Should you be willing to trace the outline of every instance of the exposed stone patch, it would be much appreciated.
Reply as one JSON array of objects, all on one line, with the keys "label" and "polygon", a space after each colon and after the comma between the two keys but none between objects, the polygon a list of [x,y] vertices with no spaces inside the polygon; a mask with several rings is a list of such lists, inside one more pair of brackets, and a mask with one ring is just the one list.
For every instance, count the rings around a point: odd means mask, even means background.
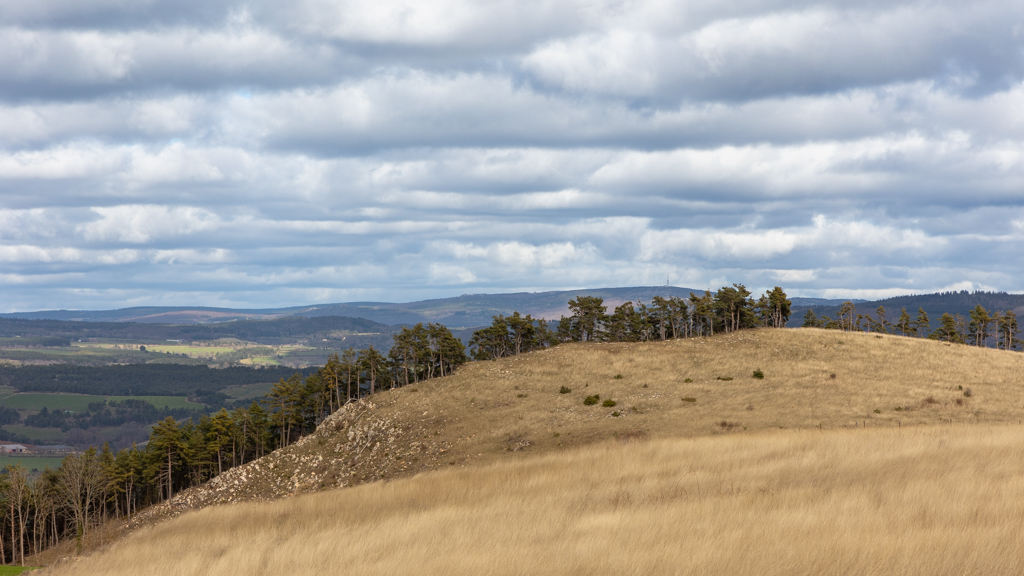
[{"label": "exposed stone patch", "polygon": [[[183,491],[168,501],[151,507],[138,514],[124,526],[129,530],[192,510],[225,503],[271,500],[320,490],[337,488],[403,476],[439,467],[441,457],[452,449],[449,442],[428,435],[425,429],[414,422],[398,422],[392,417],[384,416],[372,401],[364,400],[348,404],[325,419],[314,432],[292,444],[256,460],[231,469],[203,484]],[[447,421],[441,419],[432,423],[442,425]]]}]

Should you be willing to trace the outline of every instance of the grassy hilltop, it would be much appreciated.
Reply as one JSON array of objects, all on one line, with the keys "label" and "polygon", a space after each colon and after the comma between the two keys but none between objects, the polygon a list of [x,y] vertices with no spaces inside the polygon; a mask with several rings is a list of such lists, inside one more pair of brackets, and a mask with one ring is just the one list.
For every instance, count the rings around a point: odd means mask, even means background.
[{"label": "grassy hilltop", "polygon": [[[261,460],[235,469],[140,516],[133,524],[142,528],[106,552],[73,564],[73,573],[274,574],[324,572],[340,568],[359,573],[395,573],[415,566],[418,573],[918,573],[1019,571],[1017,529],[1024,507],[1015,496],[1024,485],[1019,468],[1024,446],[1020,423],[1024,416],[1023,354],[890,336],[804,329],[748,331],[711,338],[639,344],[570,344],[505,360],[467,364],[456,375],[379,395],[332,415],[313,436]],[[266,499],[382,480],[401,480],[275,502],[211,508],[153,526],[155,520],[212,504]],[[585,406],[584,397],[597,395],[601,401]]]}]

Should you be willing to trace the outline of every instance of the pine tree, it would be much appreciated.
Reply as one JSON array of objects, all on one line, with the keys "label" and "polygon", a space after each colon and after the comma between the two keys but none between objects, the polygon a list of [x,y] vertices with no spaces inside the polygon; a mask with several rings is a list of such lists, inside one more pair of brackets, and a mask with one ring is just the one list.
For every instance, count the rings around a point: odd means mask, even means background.
[{"label": "pine tree", "polygon": [[148,468],[149,476],[154,479],[165,499],[169,499],[173,496],[175,475],[177,471],[181,469],[183,462],[184,443],[179,425],[169,415],[166,419],[155,425],[149,439],[147,450],[150,455],[150,463]]},{"label": "pine tree", "polygon": [[917,337],[925,337],[929,336],[930,330],[930,321],[928,316],[924,309],[919,307],[919,308],[916,320],[913,325],[914,335]]},{"label": "pine tree", "polygon": [[839,329],[846,331],[852,331],[855,329],[856,311],[854,303],[851,301],[847,301],[842,303],[839,311],[837,320]]},{"label": "pine tree", "polygon": [[211,455],[216,454],[217,472],[218,475],[223,473],[223,456],[224,448],[232,442],[233,434],[233,423],[229,414],[225,408],[221,408],[210,420],[210,428],[207,437],[207,445]]},{"label": "pine tree", "polygon": [[1000,315],[998,321],[999,341],[998,346],[1005,350],[1013,350],[1017,341],[1016,337],[1019,332],[1019,325],[1015,314],[1013,310],[1008,310]]},{"label": "pine tree", "polygon": [[889,333],[891,324],[888,322],[885,308],[883,306],[879,306],[876,310],[876,314],[878,315],[878,320],[872,327],[873,331],[881,333]]},{"label": "pine tree", "polygon": [[969,314],[970,318],[970,322],[968,330],[968,342],[973,345],[981,347],[986,346],[989,335],[989,328],[992,324],[993,320],[988,311],[979,303]]},{"label": "pine tree", "polygon": [[911,326],[912,322],[905,306],[901,311],[901,312],[896,324],[896,328],[900,333],[901,335],[906,336],[910,334],[912,330]]},{"label": "pine tree", "polygon": [[713,308],[716,320],[725,332],[730,332],[756,325],[756,320],[753,310],[754,303],[749,299],[751,294],[743,284],[733,284],[733,287],[723,287],[715,294]]},{"label": "pine tree", "polygon": [[606,316],[606,309],[603,302],[603,298],[591,296],[578,296],[577,298],[568,302],[568,306],[572,314],[572,333],[574,340],[584,342],[599,339]]},{"label": "pine tree", "polygon": [[943,313],[939,321],[939,326],[936,330],[932,332],[929,338],[941,341],[955,343],[959,343],[963,341],[961,332],[958,328],[958,323],[955,317],[947,313]]},{"label": "pine tree", "polygon": [[791,302],[781,287],[776,286],[770,291],[766,293],[767,302],[770,307],[769,317],[771,322],[771,326],[777,328],[784,328],[790,317]]}]

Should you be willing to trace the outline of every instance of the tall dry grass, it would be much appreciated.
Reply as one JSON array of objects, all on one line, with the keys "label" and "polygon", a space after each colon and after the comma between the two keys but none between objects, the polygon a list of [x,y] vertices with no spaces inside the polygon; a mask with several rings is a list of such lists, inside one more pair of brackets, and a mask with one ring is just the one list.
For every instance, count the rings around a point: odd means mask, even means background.
[{"label": "tall dry grass", "polygon": [[584,448],[474,468],[455,469],[270,503],[224,506],[193,513],[137,533],[100,555],[49,569],[49,574],[217,575],[348,574],[763,574],[1017,574],[1024,571],[1024,469],[1024,426],[953,425],[915,428],[826,431],[785,431],[639,442],[606,442]]}]

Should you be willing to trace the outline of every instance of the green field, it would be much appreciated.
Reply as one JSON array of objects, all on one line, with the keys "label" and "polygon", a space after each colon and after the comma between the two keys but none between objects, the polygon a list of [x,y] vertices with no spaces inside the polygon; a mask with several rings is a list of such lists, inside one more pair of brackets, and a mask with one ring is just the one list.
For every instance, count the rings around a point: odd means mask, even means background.
[{"label": "green field", "polygon": [[277,366],[281,365],[281,362],[275,358],[266,356],[258,357],[244,359],[239,362],[244,365],[268,365]]},{"label": "green field", "polygon": [[72,346],[60,348],[19,349],[0,349],[0,359],[16,361],[45,360],[61,363],[100,365],[130,359],[142,361],[148,358],[148,354],[135,349],[118,349],[111,346]]},{"label": "green field", "polygon": [[39,567],[11,566],[0,566],[0,576],[16,576],[25,573],[25,572],[38,569]]},{"label": "green field", "polygon": [[106,400],[119,401],[131,398],[135,399],[146,400],[158,408],[166,406],[173,408],[203,408],[203,404],[188,402],[186,398],[181,396],[106,396],[75,394],[47,393],[18,393],[0,399],[0,405],[21,410],[37,411],[45,407],[51,410],[85,411],[90,403]]},{"label": "green field", "polygon": [[186,354],[190,356],[214,356],[225,353],[233,352],[235,347],[202,347],[183,345],[146,345],[147,352],[152,353]]},{"label": "green field", "polygon": [[29,471],[41,471],[46,468],[57,469],[60,465],[63,459],[62,457],[22,456],[16,456],[0,455],[0,469],[8,465],[15,465],[19,464]]}]

